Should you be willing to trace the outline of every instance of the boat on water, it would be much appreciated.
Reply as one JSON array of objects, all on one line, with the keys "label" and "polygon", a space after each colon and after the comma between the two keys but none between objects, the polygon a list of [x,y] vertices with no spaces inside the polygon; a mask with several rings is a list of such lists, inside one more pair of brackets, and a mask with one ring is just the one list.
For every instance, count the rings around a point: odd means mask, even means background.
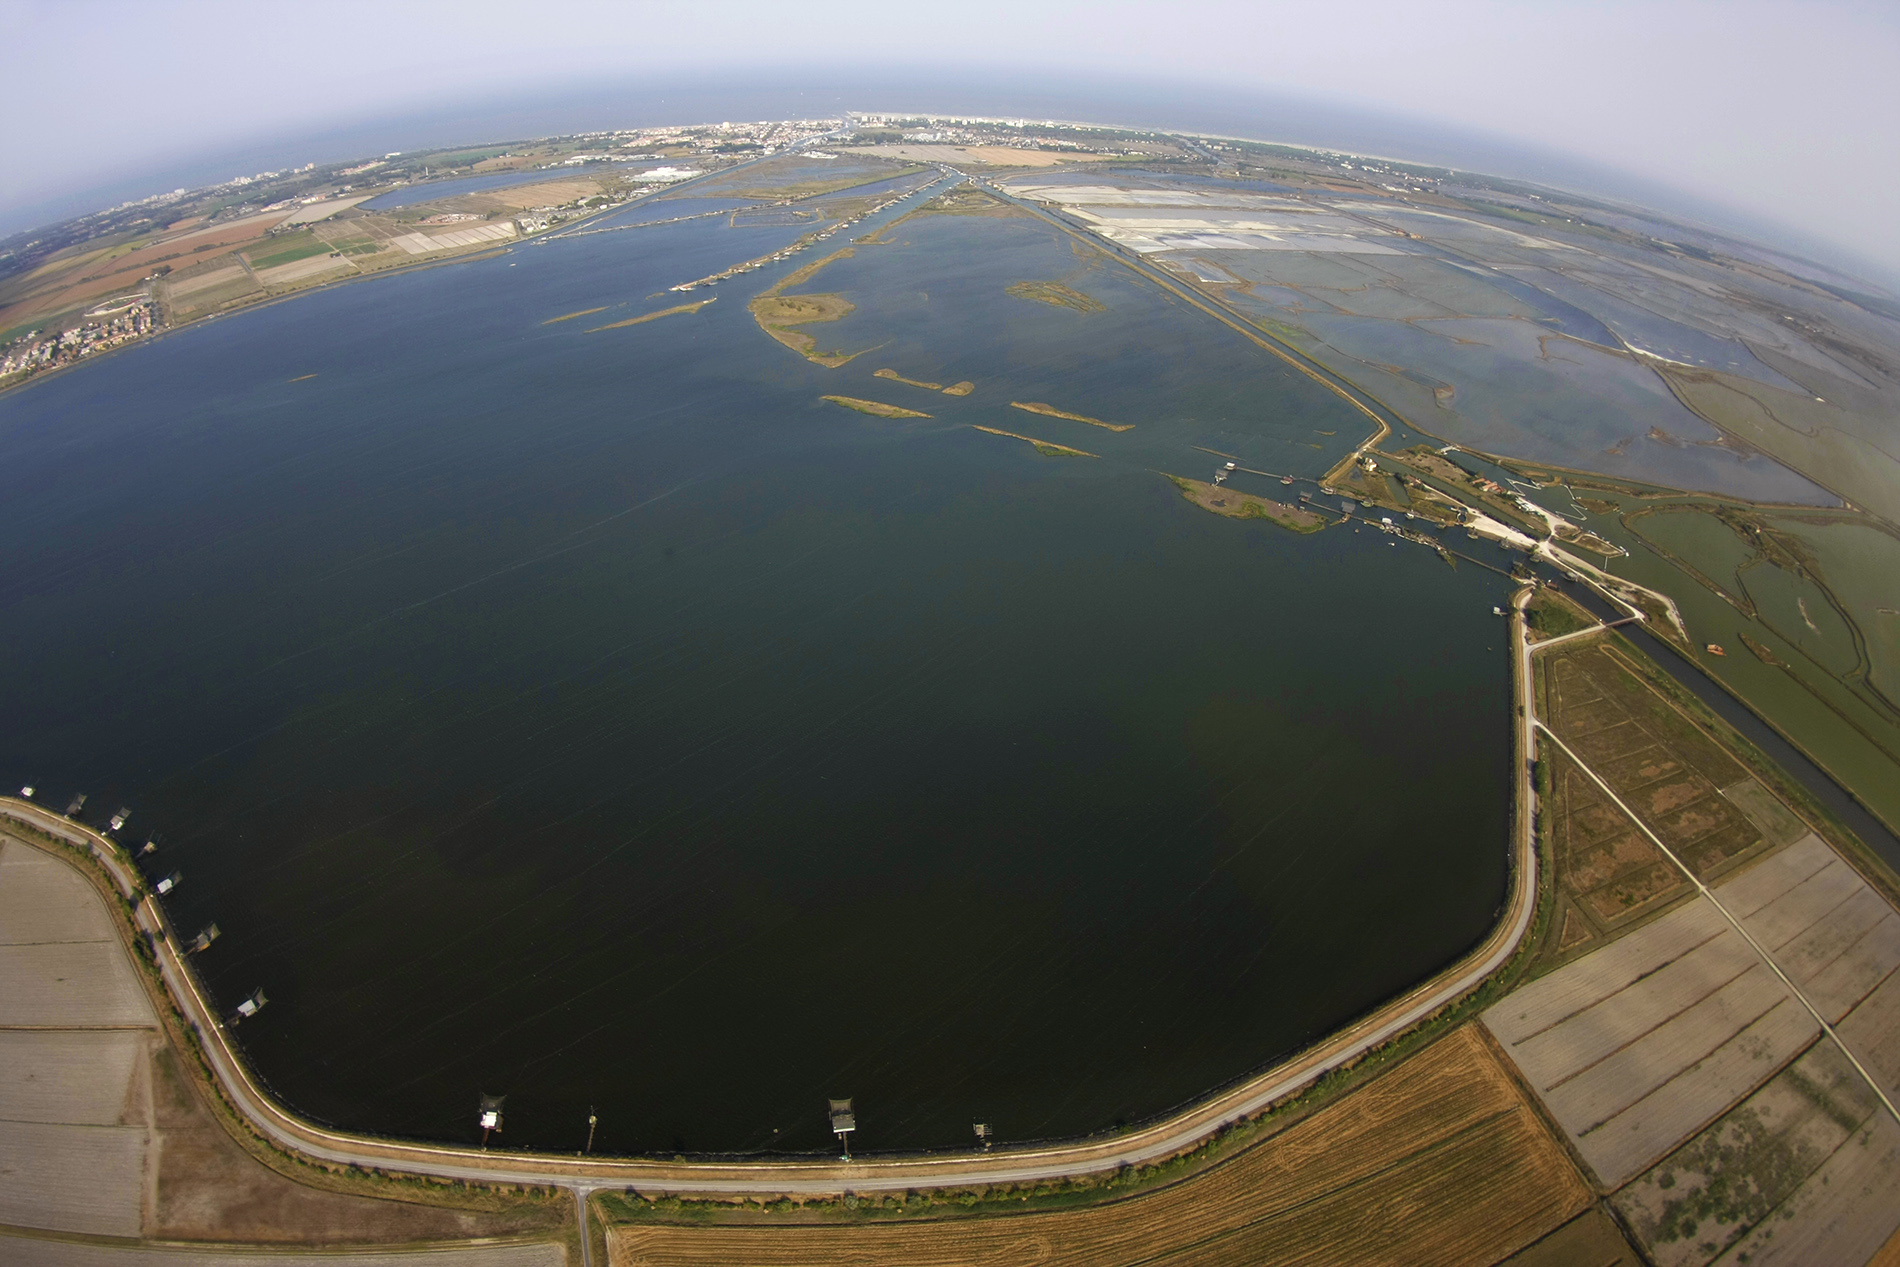
[{"label": "boat on water", "polygon": [[235,1010],[235,1018],[240,1019],[248,1019],[255,1016],[269,1002],[261,987],[238,1004]]},{"label": "boat on water", "polygon": [[182,878],[181,873],[175,872],[159,880],[154,887],[156,893],[161,896],[169,894],[177,887]]},{"label": "boat on water", "polygon": [[82,793],[76,795],[68,805],[63,816],[73,818],[82,811],[87,798],[86,794]]},{"label": "boat on water", "polygon": [[122,827],[131,815],[130,809],[122,806],[117,811],[109,820],[109,829],[116,831]]}]

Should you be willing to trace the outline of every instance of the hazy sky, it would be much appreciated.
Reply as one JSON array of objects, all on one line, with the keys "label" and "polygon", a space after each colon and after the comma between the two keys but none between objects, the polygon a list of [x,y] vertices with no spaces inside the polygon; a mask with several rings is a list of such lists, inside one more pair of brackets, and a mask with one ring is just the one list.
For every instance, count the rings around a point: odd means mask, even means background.
[{"label": "hazy sky", "polygon": [[[655,3],[333,0],[299,6],[195,0],[0,0],[0,222],[16,229],[64,196],[185,169],[193,159],[259,150],[260,143],[343,131],[376,141],[375,119],[464,109],[476,141],[512,119],[506,104],[580,82],[732,84],[738,71],[789,84],[811,66],[813,90],[850,83],[858,69],[884,76],[868,109],[901,108],[905,72],[940,86],[961,76],[1033,90],[1038,84],[1136,85],[1189,106],[1247,92],[1406,117],[1603,164],[1829,241],[1900,276],[1900,237],[1893,228],[1900,185],[1900,3],[1647,2],[1566,3],[1202,0],[1160,3],[963,0],[950,5],[830,0],[816,4],[683,0]],[[1261,108],[1251,134],[1298,141],[1296,125]]]}]

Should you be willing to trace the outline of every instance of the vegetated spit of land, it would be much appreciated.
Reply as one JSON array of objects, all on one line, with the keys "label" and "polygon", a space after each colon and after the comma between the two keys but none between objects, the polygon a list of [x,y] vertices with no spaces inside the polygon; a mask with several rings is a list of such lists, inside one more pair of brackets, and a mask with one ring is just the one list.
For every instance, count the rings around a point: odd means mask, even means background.
[{"label": "vegetated spit of land", "polygon": [[874,372],[874,377],[882,378],[933,391],[944,391],[943,385],[933,382],[911,379],[889,368],[882,368]]},{"label": "vegetated spit of land", "polygon": [[596,314],[607,310],[607,306],[600,306],[576,311],[545,320],[541,324],[545,325],[565,322],[584,316]]},{"label": "vegetated spit of land", "polygon": [[838,395],[825,395],[820,399],[869,415],[888,418],[931,418],[931,414],[869,400]]},{"label": "vegetated spit of land", "polygon": [[745,1216],[745,1224],[685,1227],[636,1222],[609,1227],[610,1262],[616,1267],[745,1263],[756,1267],[829,1261],[933,1267],[938,1264],[1068,1262],[1101,1265],[1168,1262],[1217,1265],[1406,1263],[1410,1265],[1492,1263],[1562,1225],[1592,1201],[1582,1178],[1523,1098],[1483,1037],[1469,1025],[1290,1128],[1168,1187],[1096,1206],[1006,1215],[991,1212],[927,1219],[922,1201],[869,1197],[850,1222],[772,1227],[773,1215]]},{"label": "vegetated spit of land", "polygon": [[1118,432],[1132,430],[1135,424],[1116,424],[1092,417],[1062,410],[1048,404],[1039,402],[1024,402],[1010,401],[1012,407],[1041,415],[1080,422]]},{"label": "vegetated spit of land", "polygon": [[619,321],[588,329],[585,333],[623,328],[638,325],[672,315],[694,313],[715,301],[715,298],[671,307],[625,320]]},{"label": "vegetated spit of land", "polygon": [[1327,518],[1306,509],[1184,477],[1169,475],[1169,479],[1179,488],[1187,499],[1202,508],[1228,517],[1266,519],[1296,532],[1307,533],[1319,531],[1326,526]]},{"label": "vegetated spit of land", "polygon": [[934,197],[905,217],[936,215],[984,216],[998,218],[1028,218],[1031,214],[1012,203],[999,198],[983,190],[964,185]]},{"label": "vegetated spit of land", "polygon": [[1020,440],[1030,444],[1042,455],[1056,457],[1098,457],[1098,455],[1067,446],[986,426],[976,425],[975,429],[991,434]]}]

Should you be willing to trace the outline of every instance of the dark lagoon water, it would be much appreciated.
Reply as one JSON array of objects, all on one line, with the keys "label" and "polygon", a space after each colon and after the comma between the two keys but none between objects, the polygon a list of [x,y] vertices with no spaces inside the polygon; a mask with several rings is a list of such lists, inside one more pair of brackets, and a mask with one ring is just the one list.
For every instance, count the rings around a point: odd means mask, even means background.
[{"label": "dark lagoon water", "polygon": [[[1443,966],[1486,934],[1505,890],[1510,751],[1502,577],[1346,526],[1304,538],[1188,505],[1158,471],[1207,477],[1217,448],[1268,470],[1321,471],[1362,434],[1354,414],[1256,347],[1037,222],[921,216],[817,275],[858,310],[818,333],[820,346],[875,350],[827,371],[762,336],[743,307],[777,272],[723,282],[709,308],[614,331],[591,327],[676,303],[663,289],[789,242],[800,232],[699,221],[524,247],[504,256],[333,289],[192,328],[0,399],[0,690],[9,705],[0,778],[134,809],[133,834],[159,833],[158,867],[185,876],[168,909],[184,931],[216,919],[225,936],[196,964],[227,1005],[261,984],[272,1004],[238,1032],[262,1076],[296,1109],[348,1128],[468,1140],[478,1092],[508,1093],[508,1146],[578,1149],[592,1105],[602,1151],[823,1149],[825,1097],[856,1096],[865,1150],[968,1145],[974,1120],[1010,1140],[1086,1133],[1163,1111],[1293,1050]],[[1006,296],[1016,279],[1063,279],[1107,306],[1089,314]],[[823,403],[828,392],[908,404],[932,418],[882,421]],[[1122,434],[1020,412],[1015,399],[1137,424]],[[1058,460],[972,424],[1042,437],[1102,455]],[[959,399],[873,377],[880,368],[978,389]]]}]

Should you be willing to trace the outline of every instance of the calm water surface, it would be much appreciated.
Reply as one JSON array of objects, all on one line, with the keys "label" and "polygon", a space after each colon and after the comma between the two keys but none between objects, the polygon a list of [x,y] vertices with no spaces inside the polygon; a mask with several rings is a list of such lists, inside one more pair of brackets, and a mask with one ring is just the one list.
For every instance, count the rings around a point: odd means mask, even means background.
[{"label": "calm water surface", "polygon": [[[1510,756],[1501,577],[1343,527],[1306,538],[1189,506],[1157,471],[1207,476],[1213,448],[1312,474],[1360,437],[1350,414],[1255,347],[1033,222],[926,217],[816,278],[859,305],[820,345],[878,349],[826,371],[761,336],[743,306],[775,273],[728,281],[704,311],[613,331],[547,318],[598,306],[602,323],[669,305],[662,288],[791,242],[799,227],[730,229],[721,218],[522,248],[504,257],[340,288],[197,327],[0,399],[0,689],[10,706],[0,777],[133,810],[184,880],[169,909],[186,933],[215,919],[225,935],[197,965],[226,1005],[261,984],[272,1004],[239,1034],[264,1078],[297,1109],[349,1128],[467,1140],[479,1092],[508,1093],[508,1145],[578,1149],[593,1105],[604,1151],[823,1148],[825,1096],[856,1096],[864,1149],[967,1145],[973,1120],[1008,1140],[1082,1133],[1162,1111],[1309,1041],[1443,965],[1485,935],[1504,892]],[[1008,281],[1063,278],[1109,306],[1091,315],[1005,297]],[[892,423],[823,404],[824,392],[891,400],[934,416]],[[1011,410],[1014,398],[1137,423],[1122,434]],[[1048,459],[973,422],[1086,448],[1100,459]],[[873,378],[879,367],[979,388],[962,400]]]}]

